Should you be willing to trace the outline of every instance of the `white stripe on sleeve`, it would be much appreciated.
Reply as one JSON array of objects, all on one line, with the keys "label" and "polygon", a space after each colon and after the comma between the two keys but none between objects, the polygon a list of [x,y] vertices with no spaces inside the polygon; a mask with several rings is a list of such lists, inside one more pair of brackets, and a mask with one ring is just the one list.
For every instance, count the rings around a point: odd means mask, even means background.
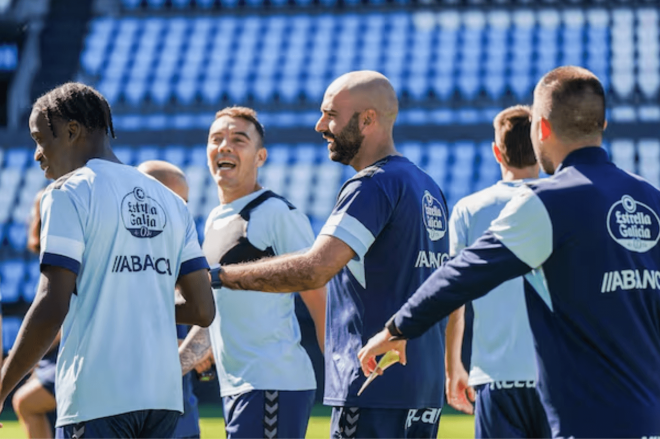
[{"label": "white stripe on sleeve", "polygon": [[322,235],[330,235],[342,240],[356,253],[358,260],[362,260],[369,249],[375,240],[374,235],[358,220],[352,216],[346,213],[334,214],[330,216],[320,233]]},{"label": "white stripe on sleeve", "polygon": [[504,208],[497,219],[492,222],[489,229],[497,239],[501,242],[517,257],[532,268],[536,268],[542,265],[551,254],[553,237],[552,224],[548,212],[540,198],[528,186],[522,186],[517,194]]}]

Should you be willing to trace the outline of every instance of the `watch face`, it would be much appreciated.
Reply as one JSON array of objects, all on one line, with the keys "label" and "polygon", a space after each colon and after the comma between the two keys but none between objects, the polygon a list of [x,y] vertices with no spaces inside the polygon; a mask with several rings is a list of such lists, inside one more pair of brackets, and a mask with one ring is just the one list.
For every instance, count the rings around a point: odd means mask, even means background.
[{"label": "watch face", "polygon": [[222,269],[219,265],[218,267],[212,268],[210,271],[211,284],[212,288],[217,289],[221,288],[222,286],[222,282],[219,276]]}]

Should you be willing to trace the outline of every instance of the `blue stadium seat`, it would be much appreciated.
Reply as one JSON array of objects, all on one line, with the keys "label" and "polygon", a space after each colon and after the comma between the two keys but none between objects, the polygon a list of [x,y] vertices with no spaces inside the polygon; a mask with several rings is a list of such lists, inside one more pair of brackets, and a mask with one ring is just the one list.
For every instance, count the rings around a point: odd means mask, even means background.
[{"label": "blue stadium seat", "polygon": [[403,144],[401,148],[401,153],[412,162],[418,166],[423,167],[424,157],[423,150],[420,144],[412,142],[408,142]]},{"label": "blue stadium seat", "polygon": [[[2,296],[2,303],[14,303],[18,301],[20,297],[20,288],[24,275],[24,264],[22,260],[12,259],[0,263],[0,293]],[[24,225],[22,229],[26,229]]]},{"label": "blue stadium seat", "polygon": [[134,159],[133,157],[135,149],[127,146],[113,146],[113,150],[118,159],[123,163],[127,165],[134,165]]},{"label": "blue stadium seat", "polygon": [[147,2],[148,6],[152,9],[161,9],[164,7],[165,1],[166,0],[147,0]]},{"label": "blue stadium seat", "polygon": [[505,78],[502,72],[488,72],[483,80],[484,88],[490,97],[495,100],[500,98],[503,94],[505,89],[506,83]]},{"label": "blue stadium seat", "polygon": [[182,78],[177,84],[175,88],[175,94],[178,102],[182,104],[187,105],[191,104],[195,99],[197,92],[197,87],[198,83],[195,78]]},{"label": "blue stadium seat", "polygon": [[24,221],[17,223],[11,223],[8,229],[7,233],[7,237],[11,247],[15,250],[20,251],[24,250],[27,244],[27,231],[26,226]]},{"label": "blue stadium seat", "polygon": [[316,145],[310,144],[300,144],[293,150],[293,157],[295,157],[296,163],[302,163],[310,166],[307,167],[311,170],[311,165],[313,165],[317,160],[318,155],[317,152],[319,149]]},{"label": "blue stadium seat", "polygon": [[161,153],[161,148],[154,146],[143,146],[137,150],[136,164],[138,165],[146,161],[155,160],[159,160]]},{"label": "blue stadium seat", "polygon": [[5,316],[2,322],[3,326],[2,331],[2,335],[3,353],[7,353],[13,346],[23,320],[19,317],[13,316]]},{"label": "blue stadium seat", "polygon": [[6,167],[16,168],[21,169],[25,167],[28,161],[32,159],[30,156],[30,151],[25,148],[12,148],[7,150],[6,156]]},{"label": "blue stadium seat", "polygon": [[164,160],[182,168],[186,162],[186,152],[184,146],[175,145],[171,145],[166,147],[163,156],[163,160]]},{"label": "blue stadium seat", "polygon": [[22,297],[24,301],[28,303],[32,303],[36,295],[38,286],[38,278],[35,280],[29,279],[23,283],[22,288]]},{"label": "blue stadium seat", "polygon": [[122,4],[125,8],[130,9],[136,9],[140,7],[141,5],[141,0],[122,0]]}]

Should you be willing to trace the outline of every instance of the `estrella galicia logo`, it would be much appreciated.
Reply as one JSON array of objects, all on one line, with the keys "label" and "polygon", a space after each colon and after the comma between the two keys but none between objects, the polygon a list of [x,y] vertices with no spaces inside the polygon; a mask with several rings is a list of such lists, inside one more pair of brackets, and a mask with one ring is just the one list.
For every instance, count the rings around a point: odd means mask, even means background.
[{"label": "estrella galicia logo", "polygon": [[163,207],[154,199],[148,196],[143,189],[139,187],[135,187],[131,192],[125,195],[122,201],[122,218],[125,228],[134,236],[140,238],[151,238],[159,235],[166,226],[167,220]]},{"label": "estrella galicia logo", "polygon": [[614,240],[628,250],[641,253],[648,251],[655,246],[660,238],[660,219],[656,213],[650,207],[645,204],[635,200],[630,195],[624,195],[621,200],[612,205],[608,213],[607,222],[608,231]]},{"label": "estrella galicia logo", "polygon": [[422,216],[424,224],[431,240],[436,241],[444,237],[447,232],[447,215],[443,205],[427,191],[425,190],[422,201]]}]

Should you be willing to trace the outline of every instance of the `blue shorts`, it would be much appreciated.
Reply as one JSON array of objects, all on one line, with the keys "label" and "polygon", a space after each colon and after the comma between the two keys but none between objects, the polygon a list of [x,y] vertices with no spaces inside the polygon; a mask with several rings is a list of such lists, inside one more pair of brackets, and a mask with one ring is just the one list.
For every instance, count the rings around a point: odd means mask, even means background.
[{"label": "blue shorts", "polygon": [[55,392],[56,363],[54,359],[44,357],[38,364],[35,369],[35,373],[38,380],[41,385],[50,393],[55,397],[56,393]]},{"label": "blue shorts", "polygon": [[331,439],[373,438],[436,438],[438,433],[438,426],[442,408],[412,409],[393,409],[346,407],[333,407],[331,422]]},{"label": "blue shorts", "polygon": [[92,438],[172,438],[173,433],[180,414],[179,412],[170,410],[140,410],[102,418],[95,419],[76,424],[67,425],[56,429],[56,439],[63,439],[73,438],[77,439]]},{"label": "blue shorts", "polygon": [[259,390],[253,390],[241,394],[223,397],[223,413],[227,439],[236,438],[304,438],[314,402],[315,390],[295,391]]},{"label": "blue shorts", "polygon": [[548,438],[552,437],[546,414],[541,402],[533,381],[500,381],[492,383],[475,386],[477,394],[475,405],[475,438]]}]

